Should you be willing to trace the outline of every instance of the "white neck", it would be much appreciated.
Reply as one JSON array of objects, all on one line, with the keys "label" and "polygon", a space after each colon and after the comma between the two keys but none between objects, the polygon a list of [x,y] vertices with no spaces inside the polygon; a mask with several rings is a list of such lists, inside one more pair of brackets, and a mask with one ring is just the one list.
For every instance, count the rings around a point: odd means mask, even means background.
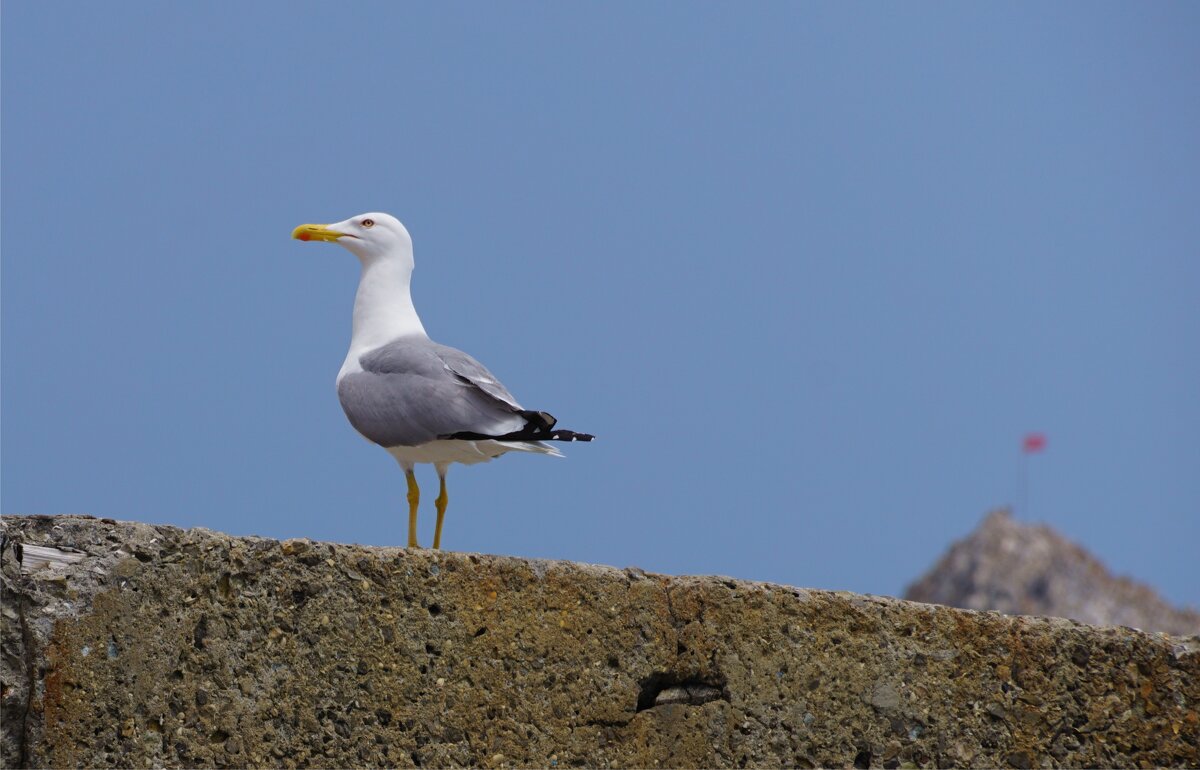
[{"label": "white neck", "polygon": [[403,336],[427,336],[413,304],[410,291],[411,262],[382,258],[363,260],[362,272],[354,303],[351,344],[339,376],[361,369],[358,359],[363,354]]}]

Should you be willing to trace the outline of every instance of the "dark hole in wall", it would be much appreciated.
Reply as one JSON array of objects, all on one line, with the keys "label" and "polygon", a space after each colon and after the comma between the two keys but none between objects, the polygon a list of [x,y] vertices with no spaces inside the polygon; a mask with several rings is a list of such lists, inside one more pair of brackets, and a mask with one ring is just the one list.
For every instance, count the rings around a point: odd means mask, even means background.
[{"label": "dark hole in wall", "polygon": [[636,708],[638,712],[654,707],[664,691],[672,689],[678,690],[672,703],[681,703],[687,705],[698,705],[715,700],[731,700],[723,678],[704,679],[699,677],[683,677],[670,672],[657,672],[639,681],[640,688]]}]

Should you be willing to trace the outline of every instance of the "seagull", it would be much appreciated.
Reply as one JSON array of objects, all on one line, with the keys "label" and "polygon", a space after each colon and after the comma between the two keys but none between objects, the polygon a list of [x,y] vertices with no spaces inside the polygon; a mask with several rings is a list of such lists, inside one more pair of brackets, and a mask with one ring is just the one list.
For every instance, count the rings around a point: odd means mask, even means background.
[{"label": "seagull", "polygon": [[367,213],[329,225],[307,224],[294,228],[293,239],[338,243],[359,258],[362,270],[354,305],[350,347],[337,377],[337,395],[350,424],[365,438],[389,451],[406,474],[409,510],[408,547],[419,547],[416,531],[419,490],[413,466],[432,462],[440,479],[440,492],[435,501],[437,515],[433,549],[439,549],[447,502],[446,475],[450,463],[472,464],[489,461],[513,450],[561,457],[561,453],[547,442],[593,441],[593,435],[555,428],[556,419],[548,412],[526,410],[490,371],[467,353],[430,340],[413,305],[410,286],[414,262],[411,236],[401,222],[386,213]]}]

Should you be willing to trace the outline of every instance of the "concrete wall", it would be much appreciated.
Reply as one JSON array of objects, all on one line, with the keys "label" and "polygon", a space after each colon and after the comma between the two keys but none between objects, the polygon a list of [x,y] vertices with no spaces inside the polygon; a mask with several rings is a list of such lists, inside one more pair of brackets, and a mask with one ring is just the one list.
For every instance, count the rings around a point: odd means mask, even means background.
[{"label": "concrete wall", "polygon": [[951,609],[870,596],[800,589],[714,577],[670,577],[573,563],[252,538],[81,517],[5,517],[3,623],[3,759],[5,766],[758,766],[1009,766],[1014,767],[1200,765],[1200,639]]}]

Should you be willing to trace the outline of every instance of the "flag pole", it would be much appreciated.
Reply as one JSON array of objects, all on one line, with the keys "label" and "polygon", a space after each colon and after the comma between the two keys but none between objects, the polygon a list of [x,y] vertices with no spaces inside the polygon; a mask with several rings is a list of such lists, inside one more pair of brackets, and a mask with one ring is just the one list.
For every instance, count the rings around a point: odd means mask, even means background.
[{"label": "flag pole", "polygon": [[1039,432],[1026,433],[1022,441],[1020,452],[1018,474],[1018,484],[1019,514],[1029,519],[1028,502],[1028,471],[1029,455],[1043,450],[1046,445],[1046,436]]},{"label": "flag pole", "polygon": [[1017,515],[1029,521],[1027,508],[1028,504],[1028,452],[1023,448],[1019,451],[1018,468],[1018,508]]}]

